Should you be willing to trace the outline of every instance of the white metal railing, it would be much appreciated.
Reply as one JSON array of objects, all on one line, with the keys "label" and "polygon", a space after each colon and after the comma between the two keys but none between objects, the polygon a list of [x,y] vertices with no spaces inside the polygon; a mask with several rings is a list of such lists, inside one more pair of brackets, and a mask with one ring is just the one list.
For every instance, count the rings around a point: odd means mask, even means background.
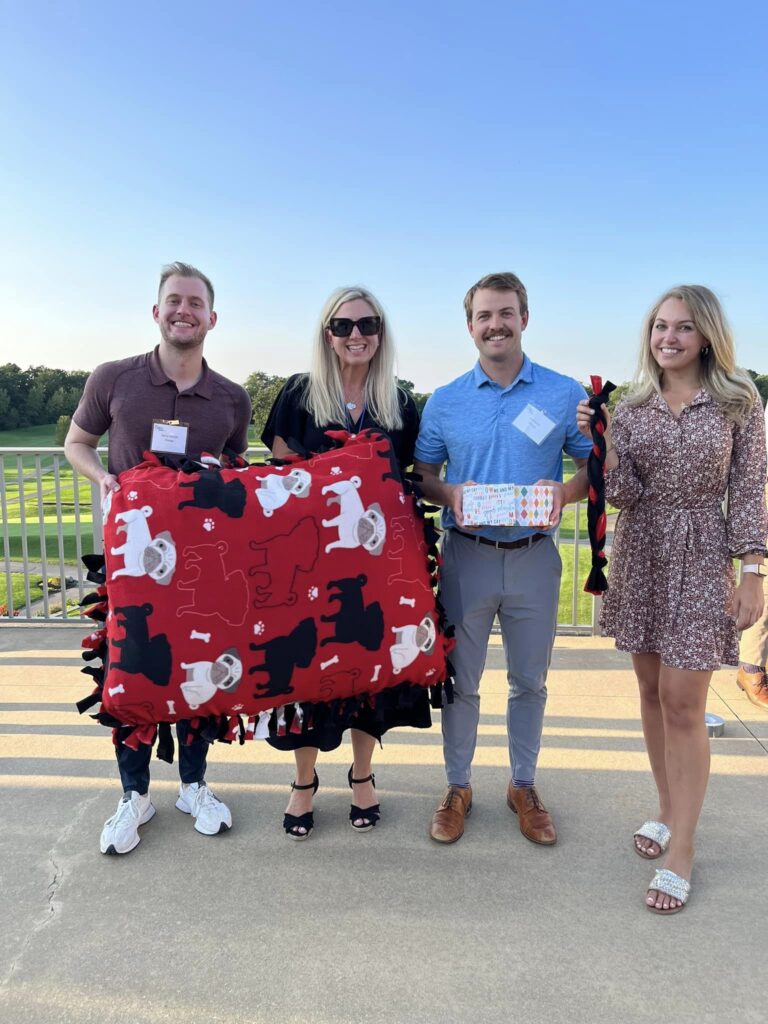
[{"label": "white metal railing", "polygon": [[[0,622],[77,625],[82,621],[76,608],[93,586],[86,578],[81,555],[102,550],[102,520],[98,488],[72,470],[61,447],[40,448],[0,447]],[[568,634],[596,634],[599,602],[582,592],[589,554],[584,503],[569,507],[556,539],[564,565],[558,632]],[[248,448],[249,456],[262,458],[268,453],[262,448]],[[97,449],[103,459],[107,448]]]}]

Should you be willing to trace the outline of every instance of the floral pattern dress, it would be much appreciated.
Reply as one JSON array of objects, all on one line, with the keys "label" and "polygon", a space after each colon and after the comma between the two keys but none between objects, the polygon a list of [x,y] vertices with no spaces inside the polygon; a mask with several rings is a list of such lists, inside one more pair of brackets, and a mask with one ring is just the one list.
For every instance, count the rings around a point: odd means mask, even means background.
[{"label": "floral pattern dress", "polygon": [[610,557],[608,590],[600,614],[604,632],[615,638],[617,648],[633,653],[654,652],[670,667],[707,671],[738,662],[738,636],[730,610],[736,580],[731,559],[749,552],[764,550],[768,525],[765,499],[766,447],[763,411],[757,400],[743,427],[727,419],[707,392],[702,389],[676,419],[662,397],[656,393],[642,406],[619,405],[613,418],[612,435],[619,466],[606,472],[606,500],[620,510]]}]

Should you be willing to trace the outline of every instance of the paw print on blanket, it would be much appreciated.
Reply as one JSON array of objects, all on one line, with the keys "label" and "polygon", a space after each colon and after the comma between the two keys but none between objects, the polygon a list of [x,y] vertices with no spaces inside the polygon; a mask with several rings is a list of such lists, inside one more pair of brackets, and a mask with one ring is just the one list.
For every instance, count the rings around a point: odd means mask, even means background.
[{"label": "paw print on blanket", "polygon": [[263,622],[259,621],[259,622],[255,623],[253,629],[254,635],[259,636],[263,634],[265,630],[265,626]]},{"label": "paw print on blanket", "polygon": [[313,586],[308,589],[307,595],[309,600],[313,601],[317,599],[319,595],[319,591],[317,586]]},{"label": "paw print on blanket", "polygon": [[342,471],[341,467],[337,466],[335,466],[330,469],[330,475],[335,476],[336,476],[340,475]]},{"label": "paw print on blanket", "polygon": [[134,490],[130,490],[132,491],[129,491],[127,496],[130,501],[136,501],[138,498],[138,492]]},{"label": "paw print on blanket", "polygon": [[215,529],[215,521],[209,518],[206,518],[203,523],[203,527],[206,531],[210,532]]}]

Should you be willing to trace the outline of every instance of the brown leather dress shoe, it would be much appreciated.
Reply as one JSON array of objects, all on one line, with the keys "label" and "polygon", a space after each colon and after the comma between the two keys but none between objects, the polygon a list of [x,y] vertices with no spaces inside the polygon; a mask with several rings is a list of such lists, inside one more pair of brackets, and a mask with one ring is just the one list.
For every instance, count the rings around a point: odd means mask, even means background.
[{"label": "brown leather dress shoe", "polygon": [[464,820],[470,814],[472,805],[472,789],[468,787],[449,786],[441,803],[435,812],[431,820],[429,834],[432,839],[443,844],[449,844],[457,842],[464,833]]},{"label": "brown leather dress shoe", "polygon": [[552,818],[541,802],[534,787],[515,788],[510,781],[507,793],[507,804],[519,817],[520,830],[524,836],[532,842],[544,845],[552,845],[556,842],[557,834]]},{"label": "brown leather dress shoe", "polygon": [[737,684],[753,705],[768,712],[768,680],[765,670],[757,672],[748,672],[740,664],[737,673]]}]

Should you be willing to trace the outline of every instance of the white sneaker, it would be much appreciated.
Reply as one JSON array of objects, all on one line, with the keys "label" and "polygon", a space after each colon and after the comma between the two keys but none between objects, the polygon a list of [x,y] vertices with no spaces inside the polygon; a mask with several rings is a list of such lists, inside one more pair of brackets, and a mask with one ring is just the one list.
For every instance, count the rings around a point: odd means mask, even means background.
[{"label": "white sneaker", "polygon": [[126,854],[135,848],[141,840],[137,829],[154,816],[155,810],[148,793],[144,796],[132,791],[123,795],[118,805],[116,813],[106,821],[100,839],[100,849],[103,854]]},{"label": "white sneaker", "polygon": [[226,831],[232,827],[232,821],[231,814],[227,806],[217,798],[204,781],[180,786],[179,796],[176,802],[176,807],[185,813],[191,814],[195,819],[195,829],[203,835],[216,835]]}]

